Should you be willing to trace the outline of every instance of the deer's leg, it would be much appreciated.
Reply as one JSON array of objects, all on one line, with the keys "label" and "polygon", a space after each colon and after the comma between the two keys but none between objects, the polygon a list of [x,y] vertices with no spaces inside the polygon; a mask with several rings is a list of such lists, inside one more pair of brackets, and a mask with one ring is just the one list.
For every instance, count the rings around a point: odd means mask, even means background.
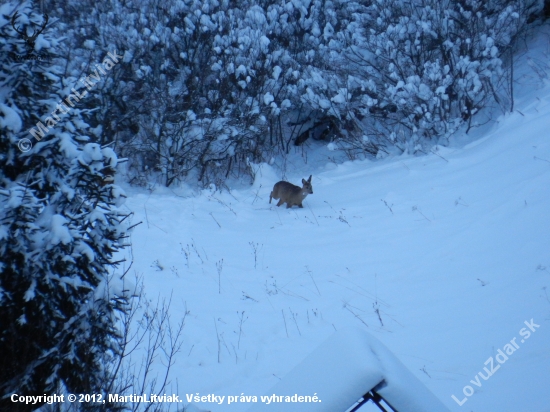
[{"label": "deer's leg", "polygon": [[303,206],[301,202],[298,206],[301,208],[303,208]]},{"label": "deer's leg", "polygon": [[278,207],[282,205],[284,202],[282,198],[281,198],[277,204]]}]

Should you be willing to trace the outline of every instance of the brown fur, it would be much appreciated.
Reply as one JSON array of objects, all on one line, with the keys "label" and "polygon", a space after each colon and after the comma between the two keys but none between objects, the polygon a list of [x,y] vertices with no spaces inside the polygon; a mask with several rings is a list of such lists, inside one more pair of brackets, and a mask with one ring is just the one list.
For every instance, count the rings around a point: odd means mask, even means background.
[{"label": "brown fur", "polygon": [[271,193],[269,203],[271,203],[272,198],[279,199],[277,206],[281,206],[283,203],[287,203],[287,208],[291,208],[293,205],[297,205],[298,207],[303,208],[302,202],[308,194],[313,194],[311,182],[312,177],[311,174],[308,180],[302,179],[303,186],[301,187],[295,185],[285,181],[280,181],[275,184]]}]

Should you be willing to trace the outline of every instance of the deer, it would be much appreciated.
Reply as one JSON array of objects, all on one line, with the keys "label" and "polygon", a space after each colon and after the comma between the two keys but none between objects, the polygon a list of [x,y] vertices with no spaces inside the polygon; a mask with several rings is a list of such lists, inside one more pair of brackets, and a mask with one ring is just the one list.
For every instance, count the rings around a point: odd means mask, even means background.
[{"label": "deer", "polygon": [[277,206],[281,206],[285,201],[287,204],[287,208],[291,208],[293,205],[297,205],[298,207],[303,208],[302,202],[308,194],[313,194],[311,182],[312,176],[310,175],[308,180],[302,179],[302,187],[297,186],[286,181],[280,181],[275,184],[270,194],[269,204],[272,199],[279,199]]}]

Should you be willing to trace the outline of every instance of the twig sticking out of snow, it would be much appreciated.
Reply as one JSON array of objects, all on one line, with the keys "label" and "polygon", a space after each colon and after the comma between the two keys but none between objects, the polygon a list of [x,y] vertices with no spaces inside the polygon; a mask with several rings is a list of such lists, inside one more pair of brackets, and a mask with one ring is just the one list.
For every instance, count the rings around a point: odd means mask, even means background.
[{"label": "twig sticking out of snow", "polygon": [[392,214],[392,215],[394,214],[391,206],[394,206],[393,205],[393,204],[390,206],[384,199],[381,199],[381,200],[386,206],[390,211]]},{"label": "twig sticking out of snow", "polygon": [[[241,311],[239,315],[239,328],[238,343],[237,347],[239,350],[240,346],[240,342],[242,333],[242,327],[244,323],[248,318],[249,317],[244,318],[244,311]],[[239,313],[238,311],[237,313]]]},{"label": "twig sticking out of snow", "polygon": [[382,327],[384,326],[383,322],[381,318],[379,306],[378,302],[376,301],[377,302],[373,303],[374,312],[376,313],[378,317]]},{"label": "twig sticking out of snow", "polygon": [[346,303],[344,306],[344,308],[347,310],[356,318],[367,327],[369,327],[367,323],[357,314],[350,309]]},{"label": "twig sticking out of snow", "polygon": [[463,202],[463,201],[460,196],[456,201],[455,199],[455,206],[461,205],[467,207],[469,207],[469,205]]},{"label": "twig sticking out of snow", "polygon": [[248,299],[253,301],[257,303],[259,303],[259,301],[248,295],[246,292],[242,291],[242,298],[243,300]]},{"label": "twig sticking out of snow", "polygon": [[204,260],[202,258],[195,245],[194,239],[192,237],[191,241],[192,240],[191,246],[201,261],[202,264],[204,264]]},{"label": "twig sticking out of snow", "polygon": [[253,242],[249,242],[249,245],[252,247],[254,256],[254,269],[257,269],[258,258],[258,254],[259,250],[263,248],[263,244],[261,245],[258,243]]},{"label": "twig sticking out of snow", "polygon": [[310,270],[309,270],[308,266],[305,266],[307,271],[313,282],[316,288],[319,295],[320,297],[321,295],[320,291],[312,275]]},{"label": "twig sticking out of snow", "polygon": [[481,285],[481,286],[485,286],[488,284],[482,280],[478,278],[477,280],[480,281]]},{"label": "twig sticking out of snow", "polygon": [[287,336],[288,339],[289,337],[287,326],[286,319],[284,313],[284,309],[282,309],[282,314],[284,322],[286,334]]},{"label": "twig sticking out of snow", "polygon": [[231,206],[226,204],[226,203],[219,199],[214,196],[210,196],[209,198],[210,200],[210,198],[215,200],[222,205],[226,207],[236,216],[237,216],[237,214]]},{"label": "twig sticking out of snow", "polygon": [[217,262],[216,263],[218,274],[219,292],[220,295],[221,293],[221,273],[223,269],[223,259],[222,259]]},{"label": "twig sticking out of snow", "polygon": [[186,245],[186,248],[184,248],[182,243],[180,241],[181,250],[184,255],[186,259],[186,265],[189,270],[189,263],[190,251],[189,244]]},{"label": "twig sticking out of snow", "polygon": [[221,343],[220,338],[217,327],[216,319],[214,317],[215,328],[217,339],[218,354],[217,355],[217,362],[220,363],[221,347]]},{"label": "twig sticking out of snow", "polygon": [[422,371],[429,377],[431,378],[431,377],[427,371],[426,372],[425,366],[424,364],[423,368],[419,369]]},{"label": "twig sticking out of snow", "polygon": [[442,156],[433,149],[432,148],[431,153],[439,157],[448,163],[449,163],[449,160],[448,160]]},{"label": "twig sticking out of snow", "polygon": [[221,230],[221,225],[219,223],[215,218],[216,217],[214,217],[212,212],[210,212],[210,214]]},{"label": "twig sticking out of snow", "polygon": [[260,184],[258,189],[255,194],[255,198],[253,199],[252,204],[254,204],[257,199],[261,197],[258,196],[258,194],[262,187],[262,184]]},{"label": "twig sticking out of snow", "polygon": [[313,216],[318,226],[320,226],[318,221],[310,206],[308,205],[310,204],[307,204],[308,208]]},{"label": "twig sticking out of snow", "polygon": [[291,314],[295,324],[300,336],[301,336],[301,333],[297,323],[296,316],[296,315],[291,309],[290,307],[289,310]]},{"label": "twig sticking out of snow", "polygon": [[417,207],[418,206],[413,206],[412,209],[413,212],[416,211],[428,221],[431,222],[431,220],[426,217]]}]

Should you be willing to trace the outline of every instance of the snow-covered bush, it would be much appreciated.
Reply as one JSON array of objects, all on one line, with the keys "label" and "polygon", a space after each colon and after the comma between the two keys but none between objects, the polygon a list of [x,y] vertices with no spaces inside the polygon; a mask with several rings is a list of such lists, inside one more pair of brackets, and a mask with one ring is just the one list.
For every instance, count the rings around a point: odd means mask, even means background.
[{"label": "snow-covered bush", "polygon": [[414,152],[442,137],[450,136],[464,121],[471,127],[474,115],[498,99],[496,88],[504,75],[501,57],[512,45],[514,39],[532,13],[541,9],[541,2],[533,1],[425,0],[401,1],[377,0],[364,7],[347,30],[348,47],[345,52],[353,73],[360,79],[362,93],[358,94],[355,112],[370,139],[368,145],[376,144],[381,147],[394,145],[403,150]]},{"label": "snow-covered bush", "polygon": [[287,154],[292,144],[301,145],[310,138],[339,141],[331,147],[342,147],[350,153],[375,155],[392,150],[422,152],[435,143],[441,144],[465,122],[469,128],[477,123],[473,117],[486,107],[496,103],[505,106],[511,101],[503,54],[510,53],[515,38],[529,20],[543,9],[544,0],[411,0],[362,2],[345,0],[267,0],[257,1],[101,0],[94,3],[63,7],[62,27],[72,45],[73,58],[67,65],[70,75],[90,71],[90,61],[101,61],[101,50],[118,50],[125,57],[90,94],[87,119],[103,144],[112,143],[116,153],[129,158],[128,179],[133,183],[147,184],[153,180],[168,186],[186,179],[198,180],[205,186],[213,182],[220,186],[229,176],[240,177],[250,172],[248,164]]},{"label": "snow-covered bush", "polygon": [[[267,20],[263,9],[244,2],[193,1],[189,2],[175,1],[161,2],[136,0],[121,2],[104,2],[90,16],[82,17],[101,30],[101,37],[109,39],[109,46],[125,53],[121,68],[113,80],[99,91],[98,100],[100,109],[95,112],[96,123],[105,129],[110,127],[116,151],[130,158],[130,180],[159,179],[162,184],[169,185],[191,174],[205,183],[225,178],[232,171],[239,173],[248,168],[248,159],[260,159],[264,148],[263,140],[267,134],[267,113],[274,111],[273,104],[266,106],[264,96],[268,93],[277,94],[276,87],[268,81],[273,77],[268,54],[270,43],[265,35]],[[122,14],[126,17],[122,21],[118,17]]]}]

